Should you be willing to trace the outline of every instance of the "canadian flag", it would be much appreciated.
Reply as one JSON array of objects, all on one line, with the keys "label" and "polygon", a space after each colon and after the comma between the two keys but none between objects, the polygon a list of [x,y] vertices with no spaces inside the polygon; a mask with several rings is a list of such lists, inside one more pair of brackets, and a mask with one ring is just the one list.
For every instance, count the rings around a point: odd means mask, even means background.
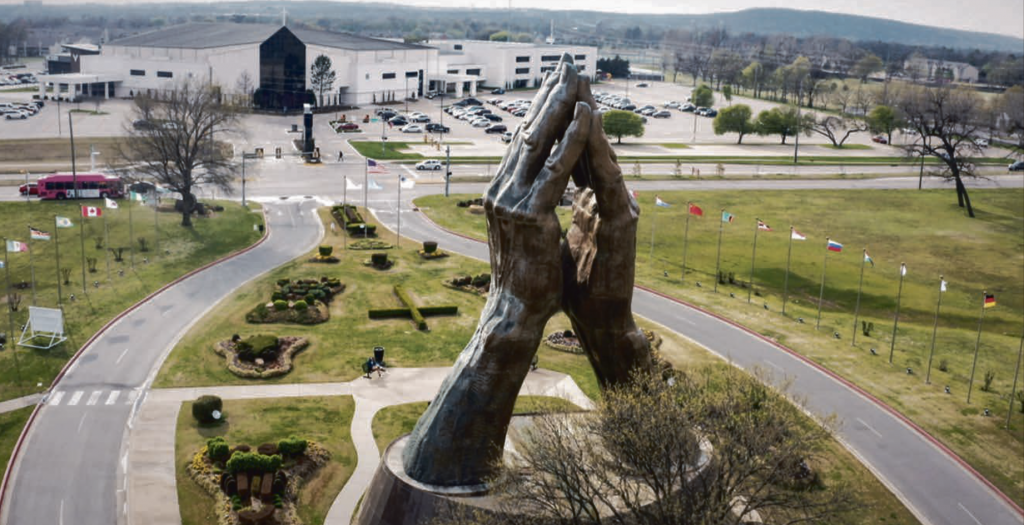
[{"label": "canadian flag", "polygon": [[82,217],[86,217],[89,218],[94,217],[98,217],[102,216],[102,209],[98,207],[88,206],[82,206],[81,210],[82,212]]}]

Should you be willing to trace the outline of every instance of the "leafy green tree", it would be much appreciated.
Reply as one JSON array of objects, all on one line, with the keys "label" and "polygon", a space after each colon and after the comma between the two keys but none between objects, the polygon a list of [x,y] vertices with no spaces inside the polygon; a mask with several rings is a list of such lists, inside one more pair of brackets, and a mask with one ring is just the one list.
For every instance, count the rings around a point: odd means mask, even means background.
[{"label": "leafy green tree", "polygon": [[618,110],[610,110],[602,116],[603,127],[606,135],[616,137],[617,143],[621,143],[621,138],[625,136],[642,137],[644,133],[644,125],[641,117],[633,112]]},{"label": "leafy green tree", "polygon": [[711,107],[714,103],[714,97],[712,89],[707,84],[703,84],[694,90],[691,95],[691,102],[698,107]]},{"label": "leafy green tree", "polygon": [[319,96],[319,105],[323,107],[323,94],[330,91],[336,78],[336,74],[333,70],[332,61],[324,54],[317,56],[312,65],[310,72],[310,80],[311,86],[315,89]]},{"label": "leafy green tree", "polygon": [[892,132],[898,125],[898,119],[896,113],[891,107],[884,105],[878,105],[867,116],[867,121],[869,128],[872,133],[883,133],[887,135],[887,143],[892,144]]},{"label": "leafy green tree", "polygon": [[721,90],[723,96],[730,105],[731,103],[733,93],[731,85],[725,85]]},{"label": "leafy green tree", "polygon": [[741,144],[742,140],[745,135],[756,131],[756,127],[754,123],[751,119],[752,115],[751,109],[748,105],[742,104],[735,105],[722,109],[715,118],[713,122],[714,131],[716,135],[722,135],[729,132],[739,133],[737,144]]},{"label": "leafy green tree", "polygon": [[884,69],[884,63],[881,58],[873,54],[868,54],[860,59],[856,62],[852,71],[852,74],[858,78],[860,78],[862,82],[866,80],[868,76],[876,72]]},{"label": "leafy green tree", "polygon": [[758,115],[757,120],[757,133],[763,136],[779,134],[780,136],[784,145],[788,136],[795,136],[799,131],[799,122],[796,108],[791,107],[781,108],[777,107],[770,110],[761,111]]},{"label": "leafy green tree", "polygon": [[614,78],[625,78],[629,75],[630,63],[628,60],[622,58],[618,55],[610,59],[604,58],[597,60],[597,68],[602,71],[609,74]]}]

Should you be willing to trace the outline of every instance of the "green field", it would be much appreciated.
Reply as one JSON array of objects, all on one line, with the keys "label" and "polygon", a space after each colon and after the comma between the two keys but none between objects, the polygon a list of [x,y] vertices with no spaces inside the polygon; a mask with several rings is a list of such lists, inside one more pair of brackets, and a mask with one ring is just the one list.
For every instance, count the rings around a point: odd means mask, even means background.
[{"label": "green field", "polygon": [[207,439],[217,436],[223,436],[230,445],[248,444],[255,449],[258,445],[269,442],[275,443],[292,435],[318,442],[331,452],[331,460],[305,483],[299,492],[298,513],[303,523],[309,525],[322,524],[337,495],[356,467],[357,457],[350,430],[355,404],[351,396],[332,396],[276,399],[224,400],[225,424],[211,427],[200,427],[191,414],[191,403],[183,403],[177,421],[175,445],[175,460],[179,509],[183,525],[216,525],[218,521],[213,498],[190,478],[186,470],[194,454],[204,446]]},{"label": "green field", "polygon": [[[251,244],[259,239],[260,233],[254,231],[254,225],[263,221],[262,216],[231,202],[222,202],[226,209],[207,218],[196,218],[192,230],[181,228],[179,214],[161,211],[159,219],[159,253],[156,249],[156,223],[153,208],[134,203],[132,209],[133,242],[129,237],[128,202],[122,200],[120,210],[104,210],[111,248],[139,246],[137,238],[146,238],[149,251],[134,253],[135,268],[131,269],[129,249],[123,251],[123,262],[117,263],[109,251],[97,248],[97,239],[106,247],[103,218],[85,219],[81,218],[80,205],[103,206],[102,202],[86,201],[71,203],[32,201],[0,203],[0,229],[9,239],[31,243],[31,253],[8,253],[8,269],[12,285],[31,283],[33,267],[35,276],[35,305],[57,308],[58,273],[55,258],[59,240],[60,267],[70,269],[70,284],[62,287],[67,342],[49,350],[20,347],[13,353],[13,345],[0,352],[0,399],[8,399],[45,389],[66,362],[92,334],[113,317],[158,288],[193,269]],[[1,331],[20,333],[19,327],[26,321],[28,308],[33,302],[33,289],[13,289],[20,304],[10,323],[4,318]],[[86,272],[86,285],[83,293],[81,249],[84,245],[86,258],[96,258],[96,273]],[[58,236],[51,241],[29,240],[29,225]],[[75,227],[54,229],[54,216],[70,217]],[[110,280],[107,273],[106,256],[110,255]],[[85,230],[84,244],[82,238],[83,225]],[[69,301],[72,293],[77,300]]]},{"label": "green field", "polygon": [[[1024,414],[1013,413],[1010,432],[1004,428],[1024,314],[1024,193],[1020,190],[976,190],[971,192],[978,218],[969,220],[957,207],[953,191],[785,191],[658,192],[671,208],[655,208],[651,192],[640,195],[642,213],[638,227],[637,282],[732,318],[799,351],[883,399],[947,444],[1018,502],[1024,501],[1024,464],[1005,459],[1024,457]],[[416,204],[441,225],[483,239],[483,217],[454,206],[454,201],[471,196],[417,198]],[[856,346],[850,347],[862,250],[865,246],[877,265],[866,267],[860,319],[876,325],[869,338],[858,332]],[[983,289],[996,295],[999,306],[986,312],[971,405],[966,400]],[[734,224],[724,224],[721,271],[735,274],[736,285],[719,285],[719,294],[713,292],[720,211],[723,207],[738,217]],[[844,244],[844,252],[829,256],[821,329],[814,330],[826,235]],[[930,385],[924,384],[940,275],[950,284],[944,295]],[[780,315],[790,223],[809,238],[804,242],[794,241],[786,318]],[[686,282],[680,280],[686,200],[702,205],[706,217],[690,220]],[[746,301],[753,239],[757,216],[776,230],[759,234],[754,284],[758,294],[749,306]],[[901,261],[908,263],[893,365],[888,363]],[[989,392],[981,390],[987,371],[995,373]],[[650,256],[652,215],[655,222],[654,260]],[[983,408],[991,409],[993,417],[982,417]],[[943,393],[948,384],[953,395]],[[800,316],[807,324],[794,322]]]},{"label": "green field", "polygon": [[30,406],[9,412],[0,414],[0,471],[5,471],[17,440],[34,407]]}]

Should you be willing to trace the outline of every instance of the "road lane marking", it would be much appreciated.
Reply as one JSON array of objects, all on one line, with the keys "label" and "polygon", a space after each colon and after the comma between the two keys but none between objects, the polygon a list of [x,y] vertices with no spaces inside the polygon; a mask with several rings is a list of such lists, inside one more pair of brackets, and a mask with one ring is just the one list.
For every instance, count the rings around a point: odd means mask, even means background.
[{"label": "road lane marking", "polygon": [[89,412],[88,411],[84,413],[83,414],[78,425],[77,432],[79,434],[81,434],[81,432],[85,419]]},{"label": "road lane marking", "polygon": [[84,393],[83,391],[76,391],[72,396],[68,403],[68,406],[73,406],[77,405],[79,401],[82,397]]},{"label": "road lane marking", "polygon": [[862,425],[881,439],[883,436],[876,430],[859,417],[854,418]]},{"label": "road lane marking", "polygon": [[780,366],[767,359],[763,359],[765,363],[781,372],[784,372],[784,369]]},{"label": "road lane marking", "polygon": [[47,405],[54,406],[59,405],[60,402],[65,395],[65,391],[58,391],[53,394]]},{"label": "road lane marking", "polygon": [[93,391],[86,403],[87,406],[91,406],[96,404],[103,392],[101,391]]},{"label": "road lane marking", "polygon": [[63,525],[64,504],[64,500],[62,499],[60,504],[59,519],[59,525]]},{"label": "road lane marking", "polygon": [[119,356],[116,360],[115,363],[115,365],[119,364],[120,362],[125,356],[129,349],[127,347]]},{"label": "road lane marking", "polygon": [[105,405],[113,405],[116,401],[120,394],[120,390],[113,390],[109,395],[105,403]]},{"label": "road lane marking", "polygon": [[964,512],[978,525],[982,525],[982,523],[965,507],[962,503],[958,502],[958,505],[963,512]]}]

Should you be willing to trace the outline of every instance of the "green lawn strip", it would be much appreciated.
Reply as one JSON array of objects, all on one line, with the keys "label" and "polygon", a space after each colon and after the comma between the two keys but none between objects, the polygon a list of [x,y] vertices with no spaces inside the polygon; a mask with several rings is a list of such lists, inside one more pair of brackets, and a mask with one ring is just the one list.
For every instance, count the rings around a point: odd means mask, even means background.
[{"label": "green lawn strip", "polygon": [[[448,366],[463,348],[475,327],[484,301],[478,296],[445,287],[442,281],[457,275],[485,273],[488,269],[484,263],[456,256],[424,261],[417,252],[422,246],[405,238],[399,248],[387,250],[389,259],[396,261],[394,268],[383,272],[364,265],[374,251],[345,249],[340,228],[336,234],[327,233],[323,243],[334,247],[333,254],[342,262],[330,264],[308,262],[315,251],[277,269],[247,285],[218,305],[185,336],[166,361],[155,383],[157,387],[347,381],[362,375],[361,366],[377,345],[386,347],[386,360],[391,367]],[[348,287],[330,305],[331,320],[318,325],[252,324],[245,322],[245,314],[260,303],[268,301],[278,278],[317,278],[323,275],[339,277]],[[224,359],[214,353],[212,345],[236,333],[245,336],[263,333],[280,336],[297,335],[310,339],[310,346],[295,357],[295,368],[286,376],[260,380],[239,378],[227,370]],[[459,314],[429,318],[430,332],[419,331],[410,319],[369,320],[368,309],[401,308],[401,303],[393,291],[395,284],[402,284],[417,305],[458,305]],[[378,225],[381,240],[394,243],[394,236]],[[332,220],[324,208],[320,216],[326,222]],[[368,220],[373,216],[363,213]]]},{"label": "green lawn strip", "polygon": [[[0,140],[0,162],[33,162],[65,160],[70,162],[71,156],[70,142],[68,138],[46,138],[42,139],[6,139]],[[104,153],[105,161],[113,162],[117,160],[116,145],[120,138],[116,137],[86,137],[77,139],[76,159],[83,167],[88,165],[91,146]]]},{"label": "green lawn strip", "polygon": [[[411,432],[417,421],[427,407],[427,402],[415,402],[385,407],[376,413],[372,422],[372,429],[375,441],[381,454],[396,439]],[[543,412],[563,412],[580,410],[576,405],[564,399],[558,397],[538,396],[522,396],[517,398],[513,414],[519,414]]]},{"label": "green lawn strip", "polygon": [[31,406],[0,414],[0,469],[5,470],[14,448],[25,424],[35,407]]},{"label": "green lawn strip", "polygon": [[684,143],[671,142],[667,143],[661,143],[655,144],[664,148],[675,149],[686,149],[690,148],[690,145]]},{"label": "green lawn strip", "polygon": [[413,159],[420,160],[428,158],[419,153],[407,153],[400,150],[406,149],[410,146],[411,142],[391,141],[386,142],[384,148],[380,142],[349,140],[349,144],[359,152],[363,156],[381,160],[404,160]]},{"label": "green lawn strip", "polygon": [[[1020,190],[971,190],[978,217],[970,220],[957,208],[955,194],[948,190],[910,191],[866,190],[862,191],[800,191],[658,192],[673,208],[654,208],[653,193],[641,194],[637,283],[686,300],[736,320],[791,347],[882,399],[944,442],[1019,503],[1024,485],[1024,465],[1004,459],[1024,456],[1024,414],[1012,415],[1010,432],[1003,428],[1020,338],[1020,320],[1024,306],[1024,193]],[[760,217],[777,231],[759,233],[755,280],[760,296],[747,306],[745,287],[725,285],[712,294],[720,208],[735,214],[738,222],[724,226],[721,270],[745,283],[748,279],[755,217]],[[453,204],[470,196],[456,195],[445,201],[442,196],[417,199],[417,205],[441,226],[483,239],[483,218]],[[858,332],[857,347],[850,347],[861,257],[865,245],[877,266],[866,268],[860,319],[876,325],[869,338]],[[999,305],[986,313],[971,405],[966,402],[982,290],[995,294]],[[826,235],[844,244],[844,253],[829,256],[821,331],[815,332],[814,325]],[[924,384],[940,273],[951,286],[944,296],[930,386]],[[794,241],[787,318],[780,316],[789,227],[791,223],[810,239],[804,242]],[[679,283],[686,200],[701,204],[707,217],[690,221],[686,284]],[[899,262],[908,262],[894,364],[888,364],[898,282]],[[649,261],[651,217],[656,217],[655,263]],[[996,373],[990,393],[981,390],[986,370]],[[983,408],[990,408],[994,417],[980,416]],[[875,348],[879,356],[873,358],[868,349]],[[948,384],[953,395],[942,392]],[[807,324],[793,322],[801,316]]]},{"label": "green lawn strip", "polygon": [[350,433],[355,404],[351,396],[329,396],[269,399],[224,400],[225,424],[212,427],[200,427],[191,414],[191,402],[183,403],[177,419],[175,446],[175,463],[179,507],[183,525],[215,525],[218,521],[213,498],[190,478],[186,470],[196,452],[204,446],[207,439],[217,436],[224,437],[230,445],[247,444],[255,448],[262,443],[277,442],[292,435],[318,442],[331,452],[331,460],[302,486],[299,492],[298,513],[304,524],[313,525],[322,524],[336,497],[356,467],[357,457]]},{"label": "green lawn strip", "polygon": [[[128,238],[128,202],[122,200],[120,210],[104,210],[109,230],[110,247],[126,247],[133,242],[136,248],[134,272],[130,266],[129,250],[124,250],[122,263],[116,263],[110,255],[111,283],[107,281],[106,251],[96,248],[96,238],[103,238],[103,218],[82,219],[80,205],[102,206],[103,202],[93,200],[77,202],[13,202],[0,204],[0,229],[8,238],[31,243],[36,285],[36,305],[57,308],[56,241],[29,241],[28,225],[59,236],[61,268],[70,268],[70,285],[63,285],[65,325],[69,340],[47,351],[17,346],[16,355],[10,350],[0,353],[0,399],[10,399],[47,388],[67,361],[101,326],[139,300],[176,278],[196,268],[256,242],[261,236],[253,227],[264,220],[261,215],[242,208],[237,203],[221,202],[226,209],[207,218],[193,218],[194,229],[180,227],[180,214],[161,211],[159,219],[159,253],[156,252],[154,214],[153,208],[132,203],[134,242]],[[28,253],[9,253],[8,258],[11,283],[31,280]],[[28,307],[32,302],[32,289],[14,290],[20,298],[20,306],[14,316],[16,335],[20,335],[20,326],[27,321]],[[83,225],[86,229],[84,246],[86,258],[97,258],[96,273],[86,273],[87,293],[82,293],[81,232]],[[54,215],[70,218],[75,227],[54,231]],[[140,237],[147,240],[149,251],[144,253],[138,251]],[[8,326],[4,319],[1,331],[8,332]],[[77,296],[74,302],[69,301],[69,294]],[[118,275],[118,269],[124,269],[124,277]]]},{"label": "green lawn strip", "polygon": [[846,144],[838,146],[831,144],[821,144],[820,146],[825,148],[837,150],[869,150],[874,148],[869,145],[852,143],[854,144]]}]

